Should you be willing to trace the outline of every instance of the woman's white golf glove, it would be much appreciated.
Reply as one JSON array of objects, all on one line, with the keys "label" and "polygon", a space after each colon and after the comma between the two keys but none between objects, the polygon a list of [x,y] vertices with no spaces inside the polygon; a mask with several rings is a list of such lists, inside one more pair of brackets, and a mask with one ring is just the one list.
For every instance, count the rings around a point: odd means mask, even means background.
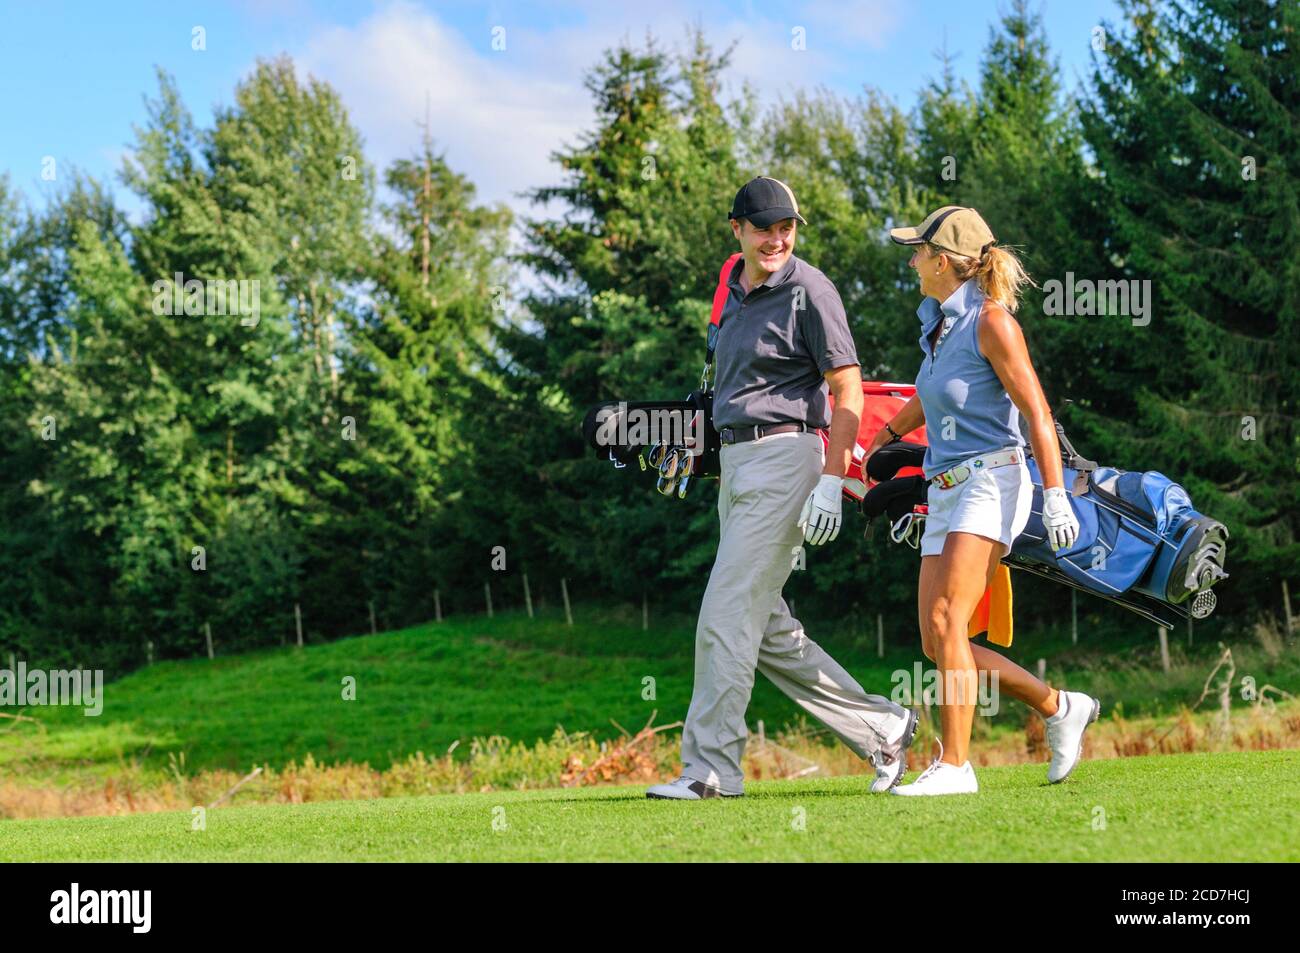
[{"label": "woman's white golf glove", "polygon": [[842,478],[823,474],[816,487],[804,504],[798,525],[804,530],[806,542],[816,545],[835,540],[841,526]]},{"label": "woman's white golf glove", "polygon": [[1072,547],[1079,537],[1079,522],[1072,509],[1066,490],[1061,487],[1045,488],[1043,495],[1043,523],[1053,550],[1058,551]]}]

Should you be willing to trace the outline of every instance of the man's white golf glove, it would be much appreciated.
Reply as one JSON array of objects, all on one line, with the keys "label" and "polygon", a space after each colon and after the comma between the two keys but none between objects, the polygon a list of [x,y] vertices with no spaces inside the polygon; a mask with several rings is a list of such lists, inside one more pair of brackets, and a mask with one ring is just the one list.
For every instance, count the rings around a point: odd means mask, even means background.
[{"label": "man's white golf glove", "polygon": [[804,504],[798,524],[804,531],[806,541],[814,546],[834,540],[838,534],[841,524],[842,478],[823,474],[816,487]]},{"label": "man's white golf glove", "polygon": [[1058,551],[1072,547],[1079,537],[1079,523],[1070,505],[1066,490],[1061,487],[1051,487],[1044,490],[1043,499],[1043,523],[1053,550]]}]

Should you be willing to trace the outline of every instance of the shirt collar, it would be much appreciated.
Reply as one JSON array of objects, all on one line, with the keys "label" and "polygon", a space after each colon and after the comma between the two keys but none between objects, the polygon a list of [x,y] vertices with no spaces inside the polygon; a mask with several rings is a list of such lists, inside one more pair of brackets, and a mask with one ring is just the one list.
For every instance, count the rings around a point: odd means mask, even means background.
[{"label": "shirt collar", "polygon": [[[796,255],[792,253],[784,265],[761,285],[751,287],[751,291],[758,287],[767,288],[775,288],[789,280],[795,269],[797,261]],[[729,283],[740,290],[740,279],[741,271],[745,265],[745,260],[742,256],[733,267]]]},{"label": "shirt collar", "polygon": [[927,351],[927,340],[944,317],[957,318],[966,313],[984,297],[973,277],[961,283],[941,304],[927,295],[917,309],[917,313],[922,325],[922,333],[920,339],[922,349]]}]

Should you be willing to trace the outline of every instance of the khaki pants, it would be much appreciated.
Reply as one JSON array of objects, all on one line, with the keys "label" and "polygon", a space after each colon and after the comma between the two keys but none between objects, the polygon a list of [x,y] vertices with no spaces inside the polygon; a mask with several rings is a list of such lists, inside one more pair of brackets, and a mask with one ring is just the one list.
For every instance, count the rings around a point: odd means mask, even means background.
[{"label": "khaki pants", "polygon": [[906,711],[886,698],[867,694],[847,672],[805,634],[780,594],[804,537],[797,524],[803,504],[816,485],[825,463],[821,439],[815,432],[776,435],[722,448],[719,497],[720,541],[698,620],[693,694],[682,736],[683,774],[733,794],[743,793],[742,759],[747,736],[745,717],[757,669],[865,760],[901,733]]}]

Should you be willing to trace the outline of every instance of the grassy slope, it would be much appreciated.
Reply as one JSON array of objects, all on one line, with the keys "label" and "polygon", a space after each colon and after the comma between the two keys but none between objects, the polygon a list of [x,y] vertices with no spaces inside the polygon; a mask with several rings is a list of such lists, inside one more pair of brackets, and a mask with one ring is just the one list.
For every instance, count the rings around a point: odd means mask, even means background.
[{"label": "grassy slope", "polygon": [[[571,638],[562,622],[538,622],[528,632],[547,630],[543,648],[526,647],[522,632],[528,620],[500,617],[449,622],[293,650],[274,650],[241,657],[162,663],[105,686],[104,714],[88,719],[77,709],[31,709],[50,729],[43,741],[31,730],[0,737],[0,768],[25,765],[29,774],[42,768],[29,757],[34,746],[45,769],[56,779],[58,762],[92,761],[111,771],[120,758],[139,757],[151,764],[166,764],[168,752],[185,752],[187,768],[244,768],[254,763],[280,764],[312,753],[318,761],[367,761],[377,768],[416,750],[441,753],[454,741],[494,735],[527,740],[550,736],[557,726],[615,734],[610,718],[638,728],[657,707],[660,723],[681,717],[689,700],[692,666],[689,632],[633,642],[618,628],[584,631],[586,646]],[[769,686],[756,698],[755,716],[787,720],[791,711]],[[356,678],[356,701],[342,701],[343,677]],[[644,676],[656,678],[656,700],[642,699]],[[587,651],[597,641],[602,651]]]},{"label": "grassy slope", "polygon": [[[160,663],[106,686],[104,714],[88,719],[77,709],[31,709],[50,729],[43,737],[29,728],[0,735],[0,769],[57,783],[71,776],[114,772],[122,759],[139,759],[147,766],[166,767],[169,753],[185,753],[187,770],[219,766],[243,771],[256,762],[278,766],[311,753],[319,762],[365,761],[380,769],[416,750],[441,754],[454,741],[492,735],[527,741],[550,736],[557,725],[612,736],[611,717],[634,731],[657,709],[659,724],[683,718],[689,701],[693,668],[693,632],[687,621],[650,633],[615,616],[572,627],[553,617],[531,620],[517,612],[491,618],[471,617],[294,650],[278,649],[239,657]],[[1109,713],[1120,702],[1128,715],[1171,710],[1196,699],[1214,656],[1203,657],[1168,676],[1119,656],[1051,646],[1022,635],[1017,647],[1031,667],[1034,651],[1048,652],[1050,678],[1100,694]],[[834,646],[833,652],[869,691],[889,695],[893,670],[910,670],[920,654],[901,648],[878,660],[866,645]],[[1237,670],[1296,692],[1300,682],[1300,653],[1290,652],[1273,664],[1258,653],[1248,666],[1243,652]],[[799,711],[760,676],[747,720],[775,727],[789,722]],[[1010,702],[998,720],[1009,727],[1023,723],[1024,710]],[[342,678],[356,678],[357,701],[341,700]],[[655,678],[656,699],[642,699],[644,677]]]},{"label": "grassy slope", "polygon": [[[744,800],[690,804],[646,801],[640,787],[500,793],[219,809],[209,812],[206,831],[194,832],[189,813],[0,822],[0,858],[7,860],[249,861],[254,860],[773,860],[1300,861],[1300,839],[1293,822],[1300,813],[1300,751],[1149,757],[1085,763],[1065,785],[1046,786],[1041,765],[981,769],[979,795],[925,800],[867,795],[861,777],[752,783]],[[1099,808],[1105,813],[1105,830],[1094,829]],[[791,823],[802,815],[804,830]],[[494,830],[494,816],[506,827]]]}]

